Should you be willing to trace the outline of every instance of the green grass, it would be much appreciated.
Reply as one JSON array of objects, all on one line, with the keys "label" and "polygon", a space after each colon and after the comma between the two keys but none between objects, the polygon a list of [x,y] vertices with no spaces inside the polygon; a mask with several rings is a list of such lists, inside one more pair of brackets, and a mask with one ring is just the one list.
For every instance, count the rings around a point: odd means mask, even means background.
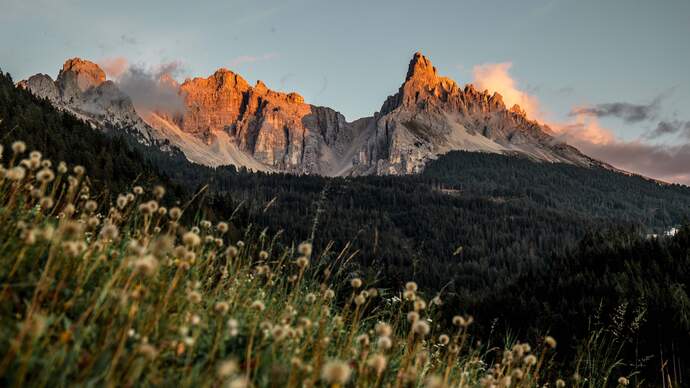
[{"label": "green grass", "polygon": [[610,375],[618,362],[615,352],[601,355],[602,338],[594,337],[582,350],[583,367],[578,376],[563,376],[554,368],[555,340],[548,337],[535,346],[508,340],[509,346],[485,347],[472,334],[471,316],[456,316],[450,325],[442,325],[441,296],[424,294],[412,281],[401,290],[374,289],[343,270],[353,254],[350,250],[311,252],[311,244],[285,245],[265,231],[244,226],[240,240],[231,240],[227,231],[232,220],[214,225],[199,218],[194,226],[183,223],[185,207],[164,209],[164,189],[134,187],[111,204],[94,201],[101,196],[90,191],[87,176],[81,167],[54,166],[35,152],[22,160],[22,144],[14,144],[10,164],[0,169],[0,385],[5,386],[199,386],[203,387],[290,386],[389,386],[464,387],[601,386],[615,384],[619,376]]}]

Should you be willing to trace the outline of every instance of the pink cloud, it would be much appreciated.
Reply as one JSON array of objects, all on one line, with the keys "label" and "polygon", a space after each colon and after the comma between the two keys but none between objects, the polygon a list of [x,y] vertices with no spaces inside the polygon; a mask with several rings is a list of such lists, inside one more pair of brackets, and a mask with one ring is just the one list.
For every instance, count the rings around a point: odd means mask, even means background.
[{"label": "pink cloud", "polygon": [[541,108],[538,98],[518,88],[518,82],[508,73],[513,63],[479,64],[473,68],[474,83],[478,88],[500,93],[508,107],[517,104],[525,110],[530,118],[544,122],[552,129],[556,137],[578,148],[586,154],[627,171],[666,181],[690,185],[690,144],[677,145],[673,146],[649,143],[641,139],[625,141],[617,137],[612,130],[601,126],[596,116],[589,114],[579,107],[572,107],[572,121],[561,122],[545,119],[548,115]]},{"label": "pink cloud", "polygon": [[109,78],[117,78],[125,72],[129,66],[127,59],[123,57],[113,57],[111,58],[105,58],[98,61],[99,66],[101,67]]},{"label": "pink cloud", "polygon": [[516,82],[508,72],[512,66],[511,62],[504,63],[492,63],[477,65],[473,67],[473,84],[480,90],[487,90],[500,93],[504,101],[509,108],[517,104],[533,119],[541,119],[541,113],[538,98],[518,89]]}]

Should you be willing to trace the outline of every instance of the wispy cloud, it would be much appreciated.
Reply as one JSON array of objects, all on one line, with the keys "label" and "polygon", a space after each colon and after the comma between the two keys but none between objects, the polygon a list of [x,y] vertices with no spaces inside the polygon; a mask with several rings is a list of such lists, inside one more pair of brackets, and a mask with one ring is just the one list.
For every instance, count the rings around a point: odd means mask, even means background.
[{"label": "wispy cloud", "polygon": [[570,113],[571,116],[580,115],[586,115],[598,117],[616,117],[621,119],[627,123],[636,123],[651,120],[657,118],[661,100],[661,96],[656,98],[648,104],[634,104],[626,102],[620,102],[606,103],[589,106],[577,107],[573,108]]},{"label": "wispy cloud", "polygon": [[228,64],[233,67],[238,66],[243,64],[259,62],[271,60],[278,58],[278,55],[275,53],[268,53],[258,56],[246,55],[240,56],[233,59]]},{"label": "wispy cloud", "polygon": [[184,109],[184,98],[179,92],[179,86],[175,78],[181,75],[184,71],[183,65],[178,61],[152,66],[141,64],[130,65],[125,58],[115,58],[107,60],[101,60],[100,64],[108,76],[113,79],[120,89],[131,98],[136,109],[141,115],[153,111],[173,114]]},{"label": "wispy cloud", "polygon": [[531,118],[541,118],[540,106],[538,99],[534,96],[518,88],[516,80],[508,73],[513,64],[510,62],[503,63],[490,63],[473,66],[473,83],[480,89],[486,89],[492,92],[496,91],[501,94],[505,103],[509,107],[518,104]]},{"label": "wispy cloud", "polygon": [[660,121],[655,129],[646,134],[647,139],[654,139],[662,136],[680,134],[686,138],[690,139],[690,121],[670,120],[672,121]]},{"label": "wispy cloud", "polygon": [[[621,169],[670,182],[676,182],[690,185],[690,143],[678,145],[653,144],[644,140],[668,134],[685,133],[690,140],[690,122],[674,120],[660,122],[655,129],[646,136],[632,141],[626,141],[617,137],[613,131],[600,125],[599,117],[618,117],[625,123],[635,123],[654,120],[658,115],[663,95],[656,98],[648,104],[635,104],[620,102],[582,107],[574,107],[569,114],[570,120],[563,122],[544,120],[555,133],[557,138],[578,148],[587,155],[611,164]],[[533,118],[542,120],[549,112],[543,112],[537,97],[518,87],[518,82],[510,75],[511,62],[479,65],[474,68],[474,82],[479,88],[500,93],[507,105],[518,104]]]},{"label": "wispy cloud", "polygon": [[111,57],[109,58],[104,58],[98,61],[98,65],[102,68],[108,77],[112,79],[117,78],[124,73],[127,69],[129,65],[127,59],[123,57]]}]

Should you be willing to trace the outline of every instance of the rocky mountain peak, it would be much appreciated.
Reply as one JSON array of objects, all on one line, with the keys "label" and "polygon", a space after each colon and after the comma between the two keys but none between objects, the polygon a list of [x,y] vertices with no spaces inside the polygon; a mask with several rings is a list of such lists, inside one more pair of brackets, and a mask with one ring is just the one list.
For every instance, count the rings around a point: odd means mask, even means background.
[{"label": "rocky mountain peak", "polygon": [[67,60],[64,64],[58,76],[58,81],[66,81],[68,78],[73,77],[77,87],[83,92],[92,87],[95,87],[106,81],[106,74],[98,65],[90,61],[75,57]]},{"label": "rocky mountain peak", "polygon": [[406,82],[414,78],[417,79],[432,79],[436,77],[436,69],[433,65],[429,59],[420,52],[416,52],[413,57],[409,64],[408,71],[406,77]]}]

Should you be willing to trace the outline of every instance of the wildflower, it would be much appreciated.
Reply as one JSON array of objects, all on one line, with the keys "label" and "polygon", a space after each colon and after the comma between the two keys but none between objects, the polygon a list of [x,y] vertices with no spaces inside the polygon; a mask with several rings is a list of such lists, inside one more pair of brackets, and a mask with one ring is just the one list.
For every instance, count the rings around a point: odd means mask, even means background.
[{"label": "wildflower", "polygon": [[169,215],[172,220],[175,221],[179,220],[182,214],[182,210],[181,209],[177,207],[174,207],[170,209]]},{"label": "wildflower", "polygon": [[407,319],[408,321],[413,323],[419,320],[419,315],[418,313],[414,311],[410,311],[407,315]]},{"label": "wildflower", "polygon": [[41,160],[42,156],[41,152],[40,152],[36,150],[30,152],[29,157],[30,159]]},{"label": "wildflower", "polygon": [[403,298],[406,300],[410,301],[414,301],[416,298],[416,294],[414,291],[406,290],[403,293]]},{"label": "wildflower", "polygon": [[228,311],[229,309],[229,305],[228,303],[224,301],[219,301],[221,302],[217,302],[214,307],[215,312],[221,315],[225,315]]},{"label": "wildflower", "polygon": [[207,230],[211,228],[212,224],[210,221],[206,220],[202,220],[200,223],[201,228]]},{"label": "wildflower", "polygon": [[351,370],[349,365],[345,362],[338,360],[333,360],[326,363],[323,367],[321,375],[322,379],[329,384],[335,384],[342,385],[346,384],[349,380],[351,375]]},{"label": "wildflower", "polygon": [[85,174],[85,168],[82,166],[78,165],[73,168],[74,173],[78,176],[81,176]]},{"label": "wildflower", "polygon": [[48,169],[52,167],[52,162],[50,160],[44,159],[46,160],[42,160],[41,165],[42,168]]},{"label": "wildflower", "polygon": [[274,339],[276,342],[280,342],[284,340],[288,334],[288,331],[285,326],[281,325],[275,325],[271,330],[271,334]]},{"label": "wildflower", "polygon": [[98,205],[95,201],[91,200],[90,200],[86,202],[84,207],[87,213],[92,213],[97,210],[98,206]]},{"label": "wildflower", "polygon": [[61,161],[58,165],[57,169],[59,174],[64,174],[68,171],[66,163],[63,161]]},{"label": "wildflower", "polygon": [[448,344],[450,340],[449,336],[445,334],[441,334],[439,337],[439,343],[444,346]]},{"label": "wildflower", "polygon": [[223,234],[227,232],[229,230],[229,226],[228,223],[224,222],[219,222],[217,225],[216,229],[217,229],[219,233]]},{"label": "wildflower", "polygon": [[201,322],[201,318],[199,315],[195,314],[193,314],[190,318],[190,323],[195,326],[198,326]]},{"label": "wildflower", "polygon": [[202,299],[202,295],[197,291],[193,290],[191,291],[189,291],[187,297],[190,302],[196,304],[200,303]]},{"label": "wildflower", "polygon": [[426,303],[424,300],[420,299],[419,299],[415,301],[414,306],[414,310],[416,311],[420,311],[425,309],[426,307]]},{"label": "wildflower", "polygon": [[227,388],[247,388],[251,386],[250,382],[246,377],[242,376],[243,377],[238,377],[234,379],[228,383]]},{"label": "wildflower", "polygon": [[324,292],[324,299],[329,300],[334,298],[335,296],[335,292],[331,289],[330,288],[325,291]]},{"label": "wildflower", "polygon": [[366,299],[361,293],[355,297],[354,301],[357,306],[359,306],[365,303],[366,301]]},{"label": "wildflower", "polygon": [[430,327],[427,321],[425,320],[418,320],[413,323],[413,331],[417,334],[421,336],[426,336],[430,331]]},{"label": "wildflower", "polygon": [[87,222],[87,224],[89,227],[89,228],[93,229],[99,225],[100,223],[100,221],[97,216],[96,218],[94,215],[94,217],[90,217]]},{"label": "wildflower", "polygon": [[392,333],[392,327],[388,323],[382,322],[378,322],[375,326],[375,331],[377,335],[382,336],[390,336]]},{"label": "wildflower", "polygon": [[305,296],[305,301],[310,304],[314,303],[316,300],[316,296],[314,293],[310,293]]},{"label": "wildflower", "polygon": [[565,381],[561,379],[557,379],[556,382],[556,387],[558,388],[562,388],[566,386],[566,385]]},{"label": "wildflower", "polygon": [[119,195],[116,201],[116,204],[118,208],[122,210],[127,205],[128,201],[127,197],[123,195]]},{"label": "wildflower", "polygon": [[154,197],[160,200],[165,194],[165,188],[162,186],[158,185],[154,187],[153,192]]},{"label": "wildflower", "polygon": [[53,199],[50,197],[43,197],[39,202],[39,206],[43,209],[49,209],[53,207],[54,203]]},{"label": "wildflower", "polygon": [[552,348],[552,349],[556,347],[556,340],[552,337],[550,336],[546,336],[544,340],[545,344],[550,348]]},{"label": "wildflower", "polygon": [[48,168],[44,168],[39,171],[36,175],[36,179],[41,182],[43,183],[47,183],[52,181],[53,180],[55,176],[52,170]]},{"label": "wildflower", "polygon": [[228,247],[225,253],[228,259],[232,259],[236,257],[238,254],[238,248],[232,245]]},{"label": "wildflower", "polygon": [[238,370],[238,366],[236,361],[232,360],[226,360],[219,363],[217,370],[217,376],[222,379],[228,378]]},{"label": "wildflower", "polygon": [[626,377],[622,376],[618,378],[618,384],[624,386],[625,386],[629,385],[629,381]]},{"label": "wildflower", "polygon": [[142,187],[140,186],[135,186],[132,191],[135,195],[139,195],[143,194],[144,191]]},{"label": "wildflower", "polygon": [[523,376],[524,378],[524,373],[521,368],[517,368],[512,371],[511,376],[517,380],[522,380]]},{"label": "wildflower", "polygon": [[351,286],[356,289],[360,288],[362,285],[362,280],[358,278],[355,278],[350,281]]},{"label": "wildflower", "polygon": [[184,234],[182,239],[185,245],[189,247],[194,247],[198,246],[201,242],[199,235],[191,231]]},{"label": "wildflower", "polygon": [[524,363],[526,366],[530,366],[536,364],[537,360],[535,355],[529,354],[531,355],[527,355],[524,359]]},{"label": "wildflower", "polygon": [[134,267],[136,272],[142,274],[146,276],[150,276],[154,274],[158,266],[158,262],[156,258],[151,255],[147,255],[137,260],[134,263]]},{"label": "wildflower", "polygon": [[382,350],[387,350],[391,348],[392,346],[392,340],[387,336],[382,336],[378,338],[377,343],[377,347]]},{"label": "wildflower", "polygon": [[405,288],[407,291],[416,292],[418,288],[417,284],[415,282],[411,281],[406,283]]},{"label": "wildflower", "polygon": [[26,174],[26,170],[25,168],[20,166],[17,166],[10,169],[6,172],[6,177],[11,180],[16,181],[20,181],[24,178]]},{"label": "wildflower", "polygon": [[301,255],[309,257],[312,253],[312,244],[308,242],[302,242],[298,247],[298,251]]},{"label": "wildflower", "polygon": [[424,384],[424,388],[439,388],[443,387],[443,382],[441,377],[434,375],[430,375],[425,379]]},{"label": "wildflower", "polygon": [[167,214],[167,208],[161,206],[158,210],[158,214],[161,216],[163,216]]},{"label": "wildflower", "polygon": [[296,261],[296,265],[301,269],[303,269],[305,268],[309,265],[309,261],[308,257],[304,256],[300,256]]},{"label": "wildflower", "polygon": [[259,252],[259,259],[262,260],[267,260],[269,256],[268,252],[267,252],[263,250]]},{"label": "wildflower", "polygon": [[137,352],[150,360],[152,360],[156,358],[158,354],[158,353],[157,349],[153,346],[147,343],[141,343],[137,348]]},{"label": "wildflower", "polygon": [[239,333],[239,324],[237,320],[233,318],[232,318],[227,321],[227,323],[229,334],[232,338],[233,337],[237,336]]},{"label": "wildflower", "polygon": [[25,143],[22,141],[15,141],[11,146],[14,153],[15,154],[20,154],[26,151],[26,143]]},{"label": "wildflower", "polygon": [[256,301],[253,301],[250,307],[259,311],[264,311],[265,309],[265,305],[262,301],[258,300],[254,300]]},{"label": "wildflower", "polygon": [[370,341],[370,339],[368,335],[366,334],[362,334],[356,337],[356,342],[360,344],[363,347],[365,347],[369,345]]},{"label": "wildflower", "polygon": [[377,375],[380,376],[386,368],[387,364],[387,360],[385,356],[381,354],[373,354],[367,361],[367,366],[373,370],[374,370]]}]

